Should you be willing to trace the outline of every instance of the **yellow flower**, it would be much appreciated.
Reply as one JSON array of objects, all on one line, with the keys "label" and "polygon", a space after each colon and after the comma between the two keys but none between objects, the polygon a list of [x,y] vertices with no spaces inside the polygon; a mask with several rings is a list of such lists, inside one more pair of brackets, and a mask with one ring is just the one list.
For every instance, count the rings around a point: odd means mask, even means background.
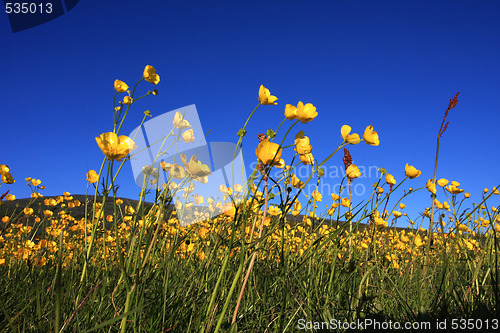
[{"label": "yellow flower", "polygon": [[102,152],[107,156],[109,160],[113,160],[120,161],[129,154],[129,152],[137,148],[133,140],[128,137],[124,135],[117,137],[116,133],[112,132],[102,133],[99,137],[95,138],[98,145]]},{"label": "yellow flower", "polygon": [[392,174],[387,173],[386,176],[386,183],[390,184],[391,185],[395,185],[396,183],[396,181]]},{"label": "yellow flower", "polygon": [[13,184],[15,181],[12,176],[10,172],[5,172],[1,174],[1,181],[4,183],[9,184]]},{"label": "yellow flower", "polygon": [[292,120],[297,118],[297,107],[294,106],[290,104],[287,104],[285,107],[285,116],[288,120]]},{"label": "yellow flower", "polygon": [[268,213],[273,216],[279,216],[281,214],[281,210],[276,206],[270,206],[268,209]]},{"label": "yellow flower", "polygon": [[197,258],[201,261],[203,261],[205,258],[205,253],[202,251],[198,251],[196,254]]},{"label": "yellow flower", "polygon": [[466,198],[470,198],[471,194],[467,192],[467,193],[464,194],[465,199]]},{"label": "yellow flower", "polygon": [[374,146],[378,146],[380,142],[379,140],[378,133],[375,131],[373,131],[373,127],[374,126],[370,125],[368,126],[367,126],[364,133],[363,138],[366,143],[371,145]]},{"label": "yellow flower", "polygon": [[183,139],[185,143],[190,143],[195,141],[194,133],[193,129],[190,129],[186,131],[182,134],[182,139]]},{"label": "yellow flower", "polygon": [[32,215],[33,213],[33,209],[31,208],[26,207],[25,209],[24,207],[24,213],[27,215]]},{"label": "yellow flower", "polygon": [[402,212],[397,211],[393,211],[392,214],[397,218],[401,217],[402,216]]},{"label": "yellow flower", "polygon": [[159,164],[164,171],[169,172],[172,177],[176,179],[182,179],[187,176],[183,167],[175,163],[171,164],[163,161]]},{"label": "yellow flower", "polygon": [[464,192],[464,190],[457,187],[459,185],[453,185],[453,182],[452,185],[450,185],[444,188],[447,190],[447,191],[453,194],[458,194]]},{"label": "yellow flower", "polygon": [[0,174],[2,174],[2,175],[9,172],[10,171],[8,166],[6,165],[0,164]]},{"label": "yellow flower", "polygon": [[424,245],[424,243],[421,238],[420,235],[416,235],[414,239],[414,243],[416,247],[420,247],[420,246]]},{"label": "yellow flower", "polygon": [[357,178],[362,175],[361,174],[359,169],[355,164],[351,164],[347,169],[346,171],[346,175],[350,180]]},{"label": "yellow flower", "polygon": [[203,204],[204,200],[203,196],[199,195],[200,194],[195,194],[194,200],[196,205],[200,205]]},{"label": "yellow flower", "polygon": [[207,228],[203,227],[201,227],[198,231],[199,236],[203,239],[206,239],[208,236],[209,230]]},{"label": "yellow flower", "polygon": [[95,170],[91,170],[86,173],[87,181],[91,183],[95,183],[99,180],[98,175]]},{"label": "yellow flower", "polygon": [[7,194],[5,198],[7,201],[13,201],[17,198],[14,197],[16,196],[12,194]]},{"label": "yellow flower", "polygon": [[309,138],[306,136],[304,136],[304,132],[300,131],[295,137],[295,146],[294,150],[299,154],[302,155],[307,154],[312,152],[312,147],[310,144]]},{"label": "yellow flower", "polygon": [[420,176],[421,172],[421,171],[416,169],[415,167],[411,166],[407,163],[405,166],[405,174],[408,178],[412,179],[417,177]]},{"label": "yellow flower", "polygon": [[343,125],[341,128],[341,135],[344,141],[349,144],[357,144],[361,141],[359,135],[355,133],[353,134],[349,134],[351,131],[351,127],[348,125]]},{"label": "yellow flower", "polygon": [[114,83],[114,89],[119,93],[126,92],[129,88],[127,84],[122,81],[121,81],[117,79]]},{"label": "yellow flower", "polygon": [[387,221],[379,217],[375,216],[374,219],[375,224],[378,226],[383,227],[387,227],[388,225]]},{"label": "yellow flower", "polygon": [[350,203],[349,204],[349,199],[347,198],[342,198],[341,201],[341,205],[345,207],[349,207]]},{"label": "yellow flower", "polygon": [[133,101],[131,97],[129,96],[124,96],[123,100],[123,104],[128,105],[132,104]]},{"label": "yellow flower", "polygon": [[436,194],[436,184],[431,180],[433,179],[429,179],[427,183],[426,182],[426,187],[428,191],[434,194]]},{"label": "yellow flower", "polygon": [[444,209],[444,208],[443,204],[436,199],[434,199],[434,204],[437,208],[438,209]]},{"label": "yellow flower", "polygon": [[321,202],[322,201],[322,197],[321,193],[320,193],[316,190],[314,190],[312,194],[313,199],[318,202]]},{"label": "yellow flower", "polygon": [[333,201],[338,201],[340,198],[340,196],[336,194],[332,193],[331,196]]},{"label": "yellow flower", "polygon": [[316,111],[316,107],[312,106],[314,105],[310,103],[305,104],[305,105],[300,101],[298,102],[296,113],[296,119],[297,119],[303,123],[306,123],[312,121],[318,114]]},{"label": "yellow flower", "polygon": [[402,203],[401,202],[399,206],[400,208],[401,209],[407,208],[405,207],[407,206]]},{"label": "yellow flower", "polygon": [[280,168],[283,168],[285,163],[283,159],[281,159],[282,149],[279,145],[266,139],[259,143],[258,147],[256,150],[256,155],[260,162],[261,162],[265,165],[275,165]]},{"label": "yellow flower", "polygon": [[310,153],[307,154],[299,155],[299,157],[302,163],[306,165],[313,165],[314,163],[314,158],[312,154]]},{"label": "yellow flower", "polygon": [[230,217],[234,217],[236,212],[236,208],[233,203],[234,202],[227,202],[222,205],[222,208],[221,208],[225,215]]},{"label": "yellow flower", "polygon": [[41,180],[40,179],[36,180],[38,179],[31,179],[30,183],[31,183],[32,186],[39,186],[37,185],[41,184]]},{"label": "yellow flower", "polygon": [[131,206],[126,206],[125,209],[125,213],[128,215],[133,215],[135,213],[135,209]]},{"label": "yellow flower", "polygon": [[185,153],[180,153],[180,157],[183,163],[187,173],[195,180],[203,180],[200,178],[202,178],[212,174],[209,168],[206,164],[202,164],[197,158],[196,155],[193,155],[188,164]]},{"label": "yellow flower", "polygon": [[439,186],[443,187],[447,185],[449,181],[446,179],[442,178],[438,180],[437,183]]},{"label": "yellow flower", "polygon": [[153,66],[147,65],[144,70],[143,77],[145,80],[156,85],[157,84],[159,83],[160,79],[159,75],[156,74],[156,70]]},{"label": "yellow flower", "polygon": [[274,102],[278,99],[276,96],[271,95],[269,89],[265,88],[262,84],[259,89],[259,102],[263,105],[276,105],[278,104]]},{"label": "yellow flower", "polygon": [[190,123],[186,120],[185,120],[183,115],[179,112],[176,112],[175,117],[174,115],[173,125],[178,129],[185,129],[191,127]]},{"label": "yellow flower", "polygon": [[291,177],[291,185],[295,188],[299,189],[305,184],[294,174],[292,174]]},{"label": "yellow flower", "polygon": [[293,204],[293,209],[292,213],[295,217],[296,216],[300,214],[301,206],[301,205],[299,201],[296,201],[294,205]]}]

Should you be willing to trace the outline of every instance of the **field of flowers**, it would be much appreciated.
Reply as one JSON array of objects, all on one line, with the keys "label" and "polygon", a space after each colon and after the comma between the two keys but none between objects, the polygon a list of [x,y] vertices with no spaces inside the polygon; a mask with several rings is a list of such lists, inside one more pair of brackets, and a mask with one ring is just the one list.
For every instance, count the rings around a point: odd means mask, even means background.
[{"label": "field of flowers", "polygon": [[[339,128],[339,146],[322,162],[314,158],[310,141],[302,130],[292,138],[288,135],[296,125],[313,121],[318,114],[313,104],[285,105],[283,122],[275,129],[264,133],[246,133],[245,127],[258,108],[276,104],[277,97],[262,85],[258,93],[258,104],[239,133],[238,149],[245,139],[253,140],[258,164],[246,183],[228,187],[221,185],[219,198],[204,198],[196,193],[196,185],[209,182],[213,171],[195,156],[178,155],[178,163],[165,163],[160,153],[152,165],[143,167],[144,183],[141,194],[131,206],[117,196],[118,173],[137,149],[134,139],[120,134],[121,128],[135,101],[158,93],[153,89],[140,96],[135,91],[144,84],[157,84],[161,79],[152,66],[146,66],[142,77],[131,90],[125,82],[115,80],[114,131],[98,135],[96,142],[104,156],[99,170],[90,170],[86,176],[93,193],[80,200],[66,192],[58,197],[43,198],[41,179],[24,178],[32,190],[31,200],[24,206],[13,205],[18,199],[8,191],[8,185],[19,180],[6,164],[0,164],[3,209],[0,218],[0,329],[11,332],[244,332],[345,331],[347,323],[357,322],[399,325],[413,323],[406,331],[418,331],[418,323],[436,323],[453,319],[474,319],[474,328],[488,331],[496,328],[500,317],[498,279],[500,220],[497,187],[485,188],[481,202],[472,203],[458,182],[436,177],[439,153],[439,140],[447,129],[447,115],[458,103],[457,95],[449,101],[438,136],[434,179],[421,180],[420,171],[409,164],[393,167],[405,169],[406,178],[398,181],[384,169],[379,169],[379,179],[368,201],[361,205],[352,200],[351,185],[361,175],[347,148],[360,143],[376,146],[381,143],[374,127],[367,126],[361,138],[347,124]],[[325,166],[333,156],[343,159],[346,173],[340,193],[320,193],[317,189],[309,197],[302,192],[306,185],[320,182]],[[410,200],[415,189],[429,191],[429,207],[422,207],[419,224],[411,220],[412,228],[404,229],[393,227],[392,219],[406,215],[403,201]],[[178,142],[192,143],[196,138],[189,121],[178,111],[173,121],[171,135]],[[310,168],[309,178],[299,179],[294,170],[303,164]],[[320,214],[318,207],[324,196],[332,197],[333,205]],[[470,321],[457,321],[455,328],[448,322],[447,330],[471,328]],[[294,153],[293,160],[283,160],[282,154],[285,149]],[[147,192],[154,193],[154,203],[146,204]],[[160,172],[166,175],[166,184],[159,184]],[[282,140],[276,140],[278,131],[285,132]],[[83,216],[71,213],[77,208],[84,212]],[[170,151],[176,153],[176,146],[169,146]],[[145,111],[143,123],[150,114]]]}]

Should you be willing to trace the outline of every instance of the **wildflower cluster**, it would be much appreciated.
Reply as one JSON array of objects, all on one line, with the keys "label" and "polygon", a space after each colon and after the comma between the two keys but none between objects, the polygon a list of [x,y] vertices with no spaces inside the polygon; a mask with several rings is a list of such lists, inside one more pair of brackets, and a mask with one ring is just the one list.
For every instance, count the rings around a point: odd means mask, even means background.
[{"label": "wildflower cluster", "polygon": [[[485,308],[495,308],[497,299],[498,239],[500,232],[500,206],[494,202],[499,190],[495,187],[485,189],[479,202],[466,209],[471,195],[456,181],[426,177],[421,181],[422,171],[407,163],[404,168],[404,179],[396,179],[403,168],[379,169],[379,177],[367,202],[359,202],[351,195],[351,185],[362,175],[355,163],[355,145],[363,141],[372,147],[380,144],[379,135],[372,125],[366,126],[362,138],[348,125],[341,126],[338,145],[328,156],[314,150],[310,139],[302,129],[290,135],[294,127],[311,122],[322,115],[312,103],[285,104],[283,122],[275,129],[269,129],[250,144],[258,164],[244,183],[218,184],[219,194],[207,197],[197,192],[200,187],[215,180],[214,171],[197,154],[177,153],[178,144],[192,144],[199,135],[187,115],[177,111],[169,125],[172,129],[160,142],[162,147],[152,163],[142,167],[143,184],[138,200],[119,198],[119,174],[123,166],[138,150],[133,137],[120,134],[126,116],[139,99],[158,94],[156,89],[137,97],[136,89],[143,80],[156,86],[161,80],[155,68],[148,65],[133,90],[122,80],[114,80],[113,129],[94,137],[103,159],[100,167],[82,173],[95,195],[76,196],[66,192],[56,197],[43,197],[41,179],[24,178],[33,193],[24,206],[15,204],[21,200],[6,191],[0,198],[0,272],[5,286],[12,285],[9,279],[16,279],[23,288],[2,290],[0,305],[5,315],[14,306],[16,315],[6,315],[0,321],[3,326],[30,325],[40,331],[89,328],[128,331],[163,331],[175,328],[217,332],[236,328],[249,331],[264,331],[275,322],[276,331],[282,331],[300,309],[307,316],[322,314],[351,321],[366,316],[380,316],[382,312],[401,321],[414,319],[425,311],[441,315],[477,314]],[[337,193],[320,193],[318,185],[326,164],[334,157],[343,162],[345,170],[343,185]],[[260,106],[276,107],[278,98],[261,84],[258,93],[258,104],[238,133],[237,149],[241,149],[247,125]],[[413,194],[421,190],[429,192],[431,207],[423,208],[420,216],[412,218],[405,212]],[[14,180],[7,165],[0,164],[1,184],[12,184]],[[27,307],[3,303],[16,298],[16,293],[26,293]],[[305,165],[310,171],[306,177],[298,178],[296,168]],[[317,183],[311,195],[303,193],[306,186]],[[394,311],[396,299],[405,311]],[[282,126],[288,127],[279,141],[278,134]],[[146,109],[141,125],[152,113]],[[270,319],[265,324],[253,317]],[[166,155],[176,156],[173,160],[165,160]],[[449,108],[456,106],[456,95]],[[405,194],[397,198],[398,188]],[[343,157],[335,156],[343,148]],[[441,137],[448,123],[439,131]],[[407,222],[408,228],[397,227]],[[404,189],[408,181],[413,186]]]}]

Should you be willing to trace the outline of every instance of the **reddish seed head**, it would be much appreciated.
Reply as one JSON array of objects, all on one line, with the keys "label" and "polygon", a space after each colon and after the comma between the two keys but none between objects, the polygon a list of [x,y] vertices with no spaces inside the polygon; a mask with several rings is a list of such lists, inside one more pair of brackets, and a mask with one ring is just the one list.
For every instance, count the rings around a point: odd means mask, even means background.
[{"label": "reddish seed head", "polygon": [[258,134],[259,143],[260,142],[261,142],[267,139],[267,135],[262,133]]},{"label": "reddish seed head", "polygon": [[352,163],[352,157],[349,152],[345,147],[344,150],[344,155],[343,160],[345,167],[346,170]]}]

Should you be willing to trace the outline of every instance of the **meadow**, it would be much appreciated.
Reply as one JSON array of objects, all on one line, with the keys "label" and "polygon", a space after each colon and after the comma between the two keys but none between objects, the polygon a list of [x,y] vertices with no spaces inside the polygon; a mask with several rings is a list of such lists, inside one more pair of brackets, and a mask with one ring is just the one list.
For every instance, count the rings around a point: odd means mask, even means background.
[{"label": "meadow", "polygon": [[[218,197],[204,198],[196,193],[197,186],[211,181],[212,170],[194,155],[177,154],[175,142],[194,143],[196,135],[182,113],[175,114],[170,135],[174,143],[164,149],[177,157],[176,163],[166,163],[158,153],[154,163],[143,167],[143,186],[139,198],[119,198],[120,171],[137,150],[134,139],[119,133],[135,101],[156,95],[155,85],[161,80],[154,67],[148,65],[132,89],[124,82],[115,80],[113,131],[96,135],[96,143],[104,154],[100,168],[83,175],[88,181],[87,196],[73,196],[69,193],[44,198],[42,180],[28,177],[19,179],[5,160],[0,163],[1,184],[0,261],[0,329],[7,332],[311,332],[382,329],[386,331],[402,329],[407,331],[458,330],[493,331],[498,328],[499,308],[499,245],[500,225],[498,187],[485,188],[480,202],[470,202],[470,195],[455,181],[437,177],[440,138],[446,133],[448,115],[458,103],[458,94],[450,99],[438,134],[434,178],[422,180],[418,169],[409,164],[390,167],[404,169],[406,178],[397,181],[386,169],[379,169],[379,177],[368,200],[360,204],[353,199],[351,186],[361,174],[349,152],[358,144],[378,145],[384,143],[370,124],[361,136],[345,125],[338,128],[338,146],[325,160],[317,161],[312,153],[313,145],[303,131],[297,130],[301,123],[313,122],[318,113],[312,103],[287,104],[284,109],[284,119],[276,128],[265,133],[247,133],[246,126],[259,108],[275,107],[277,98],[263,85],[258,90],[258,102],[238,136],[237,149],[246,140],[255,146],[258,164],[246,181],[228,186],[220,184]],[[345,176],[339,193],[302,193],[306,186],[320,183],[324,168],[333,157],[344,160]],[[404,204],[418,188],[429,193],[429,207],[422,207],[421,214],[413,219],[406,214]],[[25,181],[32,191],[31,199],[18,199],[7,188],[15,181]],[[309,176],[300,180],[294,170],[304,165],[310,168]],[[317,209],[324,197],[331,197],[334,203],[324,211]],[[411,228],[395,228],[394,219],[408,219]],[[284,150],[292,153],[293,158],[286,160],[282,158]],[[151,115],[146,110],[142,123]],[[160,172],[167,182],[160,184]]]}]

